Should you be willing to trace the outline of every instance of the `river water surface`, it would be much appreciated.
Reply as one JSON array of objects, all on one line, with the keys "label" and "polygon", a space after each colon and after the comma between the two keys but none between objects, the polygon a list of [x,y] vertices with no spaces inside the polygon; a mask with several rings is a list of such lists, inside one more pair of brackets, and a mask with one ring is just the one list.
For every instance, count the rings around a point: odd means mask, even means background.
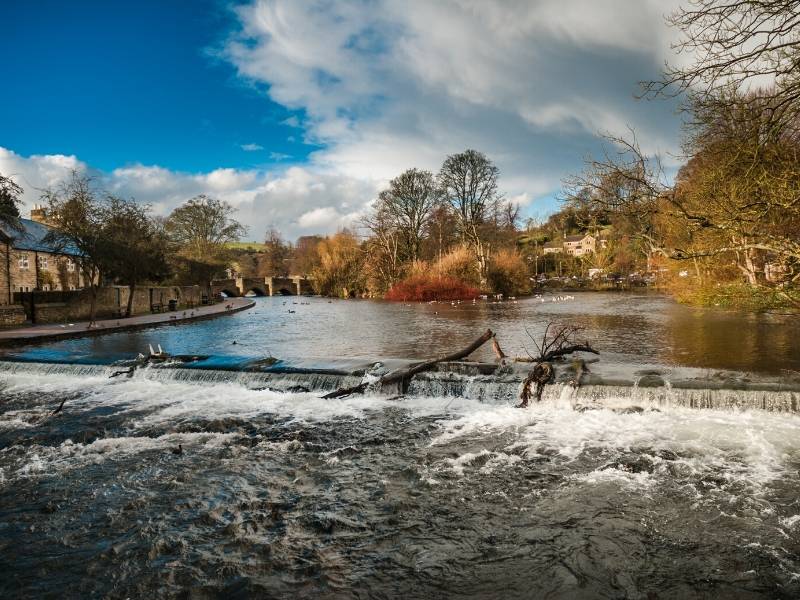
[{"label": "river water surface", "polygon": [[[423,395],[395,398],[368,396],[323,401],[316,392],[281,392],[228,382],[177,380],[140,370],[131,378],[110,378],[104,370],[41,367],[2,370],[0,398],[0,597],[349,598],[795,598],[800,596],[800,416],[788,413],[664,408],[574,410],[570,388],[525,411],[508,403]],[[697,316],[660,298],[594,295],[581,310],[575,300],[475,305],[400,305],[263,298],[252,312],[195,325],[73,341],[21,352],[27,358],[75,357],[87,363],[105,353],[127,355],[155,341],[171,351],[291,357],[425,356],[458,346],[491,326],[510,349],[522,349],[543,319],[579,321],[607,360],[777,372],[798,368],[796,322],[787,317]],[[49,414],[64,399],[63,412]]]},{"label": "river water surface", "polygon": [[[753,314],[685,307],[657,294],[613,293],[575,293],[501,302],[410,304],[360,300],[343,301],[292,297],[256,298],[256,308],[233,315],[192,325],[122,333],[60,342],[21,353],[28,358],[93,361],[124,357],[147,351],[148,343],[160,344],[169,352],[261,357],[268,354],[283,359],[362,357],[373,358],[417,358],[436,356],[467,345],[489,327],[494,331],[507,354],[524,356],[526,351],[535,350],[528,333],[538,338],[548,322],[584,327],[584,337],[602,352],[603,361],[635,365],[646,363],[773,373],[789,370],[800,371],[800,315]],[[493,360],[489,346],[472,355],[478,359]]]}]

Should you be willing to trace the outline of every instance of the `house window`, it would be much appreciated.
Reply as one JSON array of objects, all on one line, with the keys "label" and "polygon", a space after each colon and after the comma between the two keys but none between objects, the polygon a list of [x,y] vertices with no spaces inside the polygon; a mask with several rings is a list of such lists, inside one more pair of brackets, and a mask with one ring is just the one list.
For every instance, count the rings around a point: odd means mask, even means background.
[{"label": "house window", "polygon": [[29,262],[27,253],[23,254],[21,254],[18,260],[19,269],[22,270],[28,270],[29,268]]},{"label": "house window", "polygon": [[68,258],[67,261],[66,265],[68,273],[69,272],[74,272],[75,270],[75,263],[72,258]]},{"label": "house window", "polygon": [[43,284],[43,291],[50,291],[50,285],[48,284]]},{"label": "house window", "polygon": [[38,258],[39,266],[40,270],[48,270],[48,258],[47,256],[39,255]]}]

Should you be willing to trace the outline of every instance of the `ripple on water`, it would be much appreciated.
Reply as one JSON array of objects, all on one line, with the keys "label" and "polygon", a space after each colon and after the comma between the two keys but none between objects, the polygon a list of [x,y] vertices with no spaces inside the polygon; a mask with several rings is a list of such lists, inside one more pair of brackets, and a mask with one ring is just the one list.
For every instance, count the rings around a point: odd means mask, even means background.
[{"label": "ripple on water", "polygon": [[[189,587],[205,594],[339,597],[356,589],[387,597],[486,596],[615,597],[792,597],[800,593],[800,479],[800,418],[792,415],[679,409],[622,414],[611,410],[575,411],[558,401],[523,410],[460,399],[408,398],[398,401],[367,397],[337,401],[321,400],[313,394],[250,390],[233,384],[209,385],[138,380],[86,382],[61,375],[33,378],[22,375],[7,382],[0,406],[0,573],[15,573],[14,579],[0,577],[0,596],[37,596],[59,588],[67,596],[177,595]],[[52,403],[69,398],[62,415],[48,418]],[[54,551],[59,553],[59,569],[47,569]]]}]

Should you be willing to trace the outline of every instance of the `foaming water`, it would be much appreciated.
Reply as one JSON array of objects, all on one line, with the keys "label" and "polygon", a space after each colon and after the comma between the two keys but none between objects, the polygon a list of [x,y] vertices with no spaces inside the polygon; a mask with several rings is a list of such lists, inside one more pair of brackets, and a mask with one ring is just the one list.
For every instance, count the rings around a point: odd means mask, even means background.
[{"label": "foaming water", "polygon": [[[153,372],[109,379],[105,366],[75,372],[58,366],[45,374],[30,367],[5,372],[0,407],[0,596],[31,597],[57,593],[64,597],[199,596],[254,597],[551,597],[555,598],[650,597],[794,598],[800,593],[800,415],[734,408],[697,410],[677,403],[649,402],[633,409],[628,396],[593,404],[569,388],[555,388],[543,403],[521,411],[499,393],[490,404],[477,397],[412,395],[398,399],[364,396],[325,401],[317,391],[283,391],[234,373],[226,379],[186,380]],[[50,414],[64,400],[62,412]]]}]

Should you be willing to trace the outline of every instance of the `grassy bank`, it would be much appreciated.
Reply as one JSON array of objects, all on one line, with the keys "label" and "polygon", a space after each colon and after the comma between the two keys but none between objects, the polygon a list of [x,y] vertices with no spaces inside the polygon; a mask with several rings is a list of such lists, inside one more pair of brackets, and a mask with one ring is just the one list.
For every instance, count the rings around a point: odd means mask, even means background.
[{"label": "grassy bank", "polygon": [[746,283],[721,283],[710,286],[699,286],[695,287],[687,286],[673,287],[670,291],[677,301],[686,304],[705,307],[714,307],[755,312],[795,310],[800,309],[800,298],[794,301],[791,296],[784,291],[773,288],[751,286]]}]

